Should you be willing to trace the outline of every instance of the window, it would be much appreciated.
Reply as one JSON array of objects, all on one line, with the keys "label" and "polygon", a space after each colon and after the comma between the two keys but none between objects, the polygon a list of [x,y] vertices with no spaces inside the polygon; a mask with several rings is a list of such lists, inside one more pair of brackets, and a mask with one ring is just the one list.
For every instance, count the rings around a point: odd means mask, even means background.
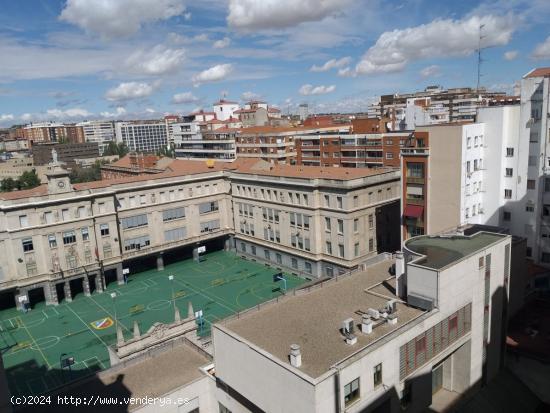
[{"label": "window", "polygon": [[471,162],[469,161],[467,161],[466,166],[466,170],[468,174],[471,173]]},{"label": "window", "polygon": [[353,223],[354,233],[357,233],[359,230],[359,219],[355,218],[357,219],[354,219]]},{"label": "window", "polygon": [[251,253],[254,255],[256,255],[256,246],[252,245],[251,248]]},{"label": "window", "polygon": [[478,160],[476,160],[478,159],[474,160],[474,171],[477,171],[479,169],[478,166]]},{"label": "window", "polygon": [[186,231],[185,227],[180,227],[182,228],[178,228],[167,230],[164,233],[165,241],[168,242],[183,240],[186,236]]},{"label": "window", "polygon": [[30,224],[28,224],[28,220],[27,215],[22,215],[18,217],[20,218],[19,219],[20,227],[22,228],[26,227]]},{"label": "window", "polygon": [[468,137],[467,140],[467,148],[471,148],[471,137]]},{"label": "window", "polygon": [[212,221],[202,222],[200,224],[200,232],[202,233],[209,232],[220,229],[220,220],[210,220]]},{"label": "window", "polygon": [[507,199],[511,199],[512,197],[512,190],[510,189],[505,189],[504,192],[504,198]]},{"label": "window", "polygon": [[53,223],[54,222],[54,218],[53,213],[54,212],[48,211],[44,213],[44,218],[46,223],[49,224]]},{"label": "window", "polygon": [[337,199],[337,208],[342,209],[343,207],[343,201],[342,197],[338,196]]},{"label": "window", "polygon": [[296,258],[292,258],[291,260],[291,264],[292,268],[297,269],[298,269],[298,262]]},{"label": "window", "polygon": [[354,246],[354,256],[357,257],[359,256],[359,243],[355,243]]},{"label": "window", "polygon": [[143,205],[147,203],[146,199],[146,195],[145,194],[141,194],[143,195],[140,195],[140,204]]},{"label": "window", "polygon": [[506,156],[509,157],[513,157],[514,155],[514,148],[508,147],[506,149]]},{"label": "window", "polygon": [[202,214],[218,211],[219,209],[218,201],[214,201],[212,202],[208,202],[200,204],[199,205],[199,213]]},{"label": "window", "polygon": [[511,212],[507,211],[503,211],[503,221],[510,221],[511,219]]},{"label": "window", "polygon": [[121,225],[123,229],[128,229],[148,225],[148,223],[147,214],[140,214],[142,215],[138,215],[121,219]]},{"label": "window", "polygon": [[324,195],[324,204],[326,207],[330,207],[330,196],[328,195]]},{"label": "window", "polygon": [[346,407],[350,405],[359,399],[360,395],[359,378],[356,378],[356,379],[349,383],[344,386],[344,397],[345,405]]},{"label": "window", "polygon": [[393,153],[391,152],[387,152],[386,155],[386,159],[391,160],[389,159],[393,159]]},{"label": "window", "polygon": [[373,376],[374,387],[376,387],[382,384],[382,362],[374,367]]},{"label": "window", "polygon": [[343,220],[339,219],[338,220],[338,232],[339,234],[343,234],[344,230],[344,224]]},{"label": "window", "polygon": [[48,234],[48,239],[49,247],[51,248],[55,248],[57,247],[57,243],[55,234],[50,234],[49,236]]},{"label": "window", "polygon": [[100,232],[101,236],[108,236],[109,234],[109,225],[105,223],[106,224],[100,224]]},{"label": "window", "polygon": [[180,208],[176,208],[163,211],[163,222],[183,218],[185,217],[185,209],[182,207],[178,207]]},{"label": "window", "polygon": [[62,209],[62,219],[65,221],[70,219],[69,213],[69,209]]},{"label": "window", "polygon": [[369,252],[372,252],[374,249],[374,240],[371,236],[371,238],[369,238]]},{"label": "window", "polygon": [[133,249],[139,250],[142,248],[150,245],[150,239],[148,235],[144,235],[146,236],[142,236],[125,240],[124,243],[124,248],[127,252],[129,250],[135,250]]},{"label": "window", "polygon": [[[219,413],[233,413],[229,409],[219,402],[218,401],[219,407]],[[224,108],[219,108],[222,109]]]},{"label": "window", "polygon": [[22,240],[22,245],[24,253],[25,252],[29,252],[34,250],[32,238],[26,238]]},{"label": "window", "polygon": [[240,249],[241,251],[246,253],[246,244],[242,242],[240,244]]},{"label": "window", "polygon": [[325,230],[327,231],[331,231],[331,219],[329,217],[325,217]]},{"label": "window", "polygon": [[332,245],[330,241],[327,241],[326,244],[326,253],[330,255],[332,255]]},{"label": "window", "polygon": [[534,190],[536,187],[536,180],[530,180],[532,179],[528,180],[527,181],[527,189],[532,190]]},{"label": "window", "polygon": [[281,254],[277,253],[276,254],[276,261],[278,264],[282,264],[282,258]]},{"label": "window", "polygon": [[546,252],[542,252],[541,257],[541,262],[546,263],[550,263],[550,253]]},{"label": "window", "polygon": [[544,187],[544,191],[546,192],[550,192],[550,178],[545,178]]},{"label": "window", "polygon": [[411,162],[407,163],[407,177],[410,178],[424,178],[424,165],[421,163],[414,163]]},{"label": "window", "polygon": [[534,212],[534,204],[530,202],[529,201],[526,205],[526,212]]},{"label": "window", "polygon": [[369,229],[373,229],[374,223],[374,218],[373,214],[369,214],[368,219],[368,223]]},{"label": "window", "polygon": [[343,244],[339,244],[338,246],[339,252],[339,256],[343,258],[345,254],[344,244],[343,246]]},{"label": "window", "polygon": [[89,239],[89,232],[87,227],[83,227],[82,229],[81,227],[81,232],[83,242],[84,241],[88,241]]},{"label": "window", "polygon": [[508,177],[512,177],[513,175],[513,168],[506,168],[505,171],[505,176]]},{"label": "window", "polygon": [[76,213],[76,217],[85,217],[85,207],[83,206],[79,206],[77,209]]},{"label": "window", "polygon": [[312,264],[309,262],[304,262],[305,272],[309,273],[310,275],[312,272]]},{"label": "window", "polygon": [[76,242],[76,238],[75,231],[67,231],[63,233],[63,241],[64,245],[71,244]]},{"label": "window", "polygon": [[268,250],[264,250],[264,256],[266,260],[270,260],[270,251]]}]

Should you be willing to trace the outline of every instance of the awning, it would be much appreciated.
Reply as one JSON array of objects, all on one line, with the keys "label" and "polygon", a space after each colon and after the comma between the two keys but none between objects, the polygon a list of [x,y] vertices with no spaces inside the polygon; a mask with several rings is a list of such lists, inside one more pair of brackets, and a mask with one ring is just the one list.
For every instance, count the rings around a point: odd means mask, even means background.
[{"label": "awning", "polygon": [[422,217],[424,208],[423,206],[415,205],[406,205],[405,210],[404,208],[403,215],[406,217],[414,218],[418,218]]}]

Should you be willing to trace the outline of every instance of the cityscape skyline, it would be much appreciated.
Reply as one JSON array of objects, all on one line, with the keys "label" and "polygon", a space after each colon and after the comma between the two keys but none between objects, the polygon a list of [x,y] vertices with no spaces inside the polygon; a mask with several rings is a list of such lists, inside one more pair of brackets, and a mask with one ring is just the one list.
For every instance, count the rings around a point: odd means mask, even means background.
[{"label": "cityscape skyline", "polygon": [[[284,2],[259,3],[247,0],[207,1],[195,6],[178,0],[132,2],[131,9],[121,1],[116,7],[90,6],[86,0],[70,0],[54,2],[30,1],[22,5],[6,4],[0,20],[0,50],[9,57],[0,72],[0,126],[42,121],[78,121],[86,119],[158,118],[168,113],[187,113],[199,108],[209,108],[214,101],[224,96],[233,100],[264,99],[276,105],[285,113],[303,102],[309,103],[313,112],[342,112],[363,111],[381,94],[414,92],[432,84],[440,84],[446,87],[475,86],[479,26],[484,25],[482,32],[484,52],[482,85],[490,89],[511,92],[514,83],[532,68],[545,65],[550,58],[550,38],[544,27],[550,8],[545,2],[465,2],[455,5],[421,1],[397,5],[374,2],[324,2],[319,6],[308,2],[292,7]],[[437,42],[446,33],[445,42]]]}]

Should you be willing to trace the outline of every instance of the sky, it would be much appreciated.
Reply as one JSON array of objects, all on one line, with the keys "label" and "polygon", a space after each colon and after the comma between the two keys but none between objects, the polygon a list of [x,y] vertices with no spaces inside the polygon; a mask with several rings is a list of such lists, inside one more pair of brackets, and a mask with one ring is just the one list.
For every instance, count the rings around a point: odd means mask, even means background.
[{"label": "sky", "polygon": [[481,26],[483,55],[481,85],[493,90],[512,92],[514,83],[534,67],[550,66],[550,0],[431,1],[323,0],[0,0],[0,127],[42,121],[71,122],[92,119],[158,118],[168,114],[186,114],[200,108],[208,109],[221,97],[241,102],[252,99],[265,100],[285,113],[294,111],[299,103],[308,103],[314,113],[363,111],[381,94],[415,92],[431,84],[447,87],[477,86],[477,51]]}]

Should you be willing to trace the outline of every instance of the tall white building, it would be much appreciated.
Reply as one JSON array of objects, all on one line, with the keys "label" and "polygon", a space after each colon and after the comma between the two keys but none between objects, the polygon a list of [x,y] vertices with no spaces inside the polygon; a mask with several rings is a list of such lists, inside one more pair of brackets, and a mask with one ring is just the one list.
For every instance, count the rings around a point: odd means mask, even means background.
[{"label": "tall white building", "polygon": [[154,153],[168,144],[167,135],[167,128],[164,121],[138,121],[134,122],[115,122],[116,141],[125,143],[131,151],[151,153]]},{"label": "tall white building", "polygon": [[512,217],[511,221],[520,225],[513,228],[514,232],[527,237],[528,253],[535,261],[550,266],[550,161],[549,122],[550,112],[549,108],[550,98],[550,67],[533,70],[524,76],[521,82],[521,114],[519,122],[519,129],[520,155],[527,164],[524,168],[527,172],[522,175],[523,179],[518,188],[522,196],[517,198],[517,203],[511,211]]},{"label": "tall white building", "polygon": [[102,156],[104,151],[110,142],[115,141],[115,132],[114,123],[111,121],[84,121],[86,122],[81,122],[75,125],[82,127],[86,143],[87,142],[94,142],[98,143],[99,151],[100,156]]}]

